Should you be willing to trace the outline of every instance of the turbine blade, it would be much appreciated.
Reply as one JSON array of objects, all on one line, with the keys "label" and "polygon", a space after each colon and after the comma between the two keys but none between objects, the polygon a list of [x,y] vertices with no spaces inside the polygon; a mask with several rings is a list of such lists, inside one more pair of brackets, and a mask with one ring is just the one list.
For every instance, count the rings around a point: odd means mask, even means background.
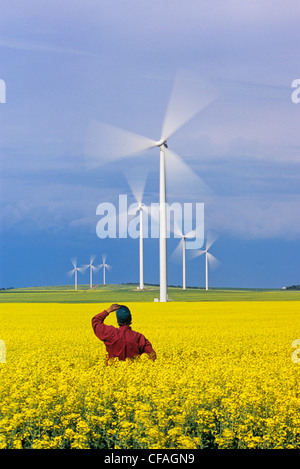
[{"label": "turbine blade", "polygon": [[144,191],[146,183],[147,176],[148,171],[144,171],[142,172],[137,169],[134,169],[129,172],[126,172],[125,175],[127,181],[133,195],[137,203],[141,204],[143,199]]},{"label": "turbine blade", "polygon": [[220,94],[214,85],[206,79],[194,76],[190,73],[186,71],[180,71],[177,75],[174,82],[173,88],[165,116],[162,128],[162,139],[166,140],[197,114],[216,99]]},{"label": "turbine blade", "polygon": [[175,216],[174,218],[174,222],[172,226],[170,226],[171,230],[173,228],[174,237],[182,238],[183,236],[182,228],[179,225],[178,221]]},{"label": "turbine blade", "polygon": [[207,234],[206,239],[206,249],[209,250],[216,241],[218,239],[218,235],[215,233],[211,231],[210,230]]},{"label": "turbine blade", "polygon": [[75,270],[76,267],[77,259],[76,258],[72,258],[71,261],[72,264]]},{"label": "turbine blade", "polygon": [[[171,217],[171,215],[169,221],[169,225],[170,233],[171,231],[174,235],[174,238],[181,238],[183,237],[183,233],[182,226],[181,227],[182,220],[179,221],[177,216]],[[157,222],[159,219],[158,217]]]},{"label": "turbine blade", "polygon": [[86,138],[85,153],[91,166],[96,166],[128,156],[133,156],[141,153],[157,145],[154,140],[139,135],[101,122],[91,121],[86,132]]},{"label": "turbine blade", "polygon": [[196,235],[196,230],[192,230],[184,236],[186,236],[186,238],[191,239],[195,237]]},{"label": "turbine blade", "polygon": [[206,252],[203,250],[197,250],[193,249],[195,250],[189,250],[188,253],[189,258],[193,259],[200,256]]},{"label": "turbine blade", "polygon": [[91,266],[94,262],[96,257],[97,256],[93,255],[91,256],[90,257],[90,264]]},{"label": "turbine blade", "polygon": [[76,269],[73,269],[66,274],[70,277],[74,274],[75,270]]},{"label": "turbine blade", "polygon": [[211,267],[213,268],[217,268],[219,266],[220,262],[216,257],[209,253],[207,253],[208,258],[208,262]]},{"label": "turbine blade", "polygon": [[213,195],[213,191],[209,187],[193,170],[182,158],[172,151],[165,149],[166,161],[166,179],[167,189],[169,193],[168,195],[172,197],[173,194],[178,201],[178,196],[185,197],[188,195],[192,198],[197,198],[198,200],[202,200],[207,197],[211,197]]},{"label": "turbine blade", "polygon": [[103,264],[104,266],[106,261],[107,256],[105,253],[103,256],[102,254],[102,258]]},{"label": "turbine blade", "polygon": [[84,272],[86,269],[86,267],[82,266],[83,267],[78,267],[77,270],[78,271],[81,273],[85,273]]},{"label": "turbine blade", "polygon": [[177,246],[173,252],[170,257],[170,260],[175,263],[183,262],[182,261],[182,252],[183,246],[182,239],[181,239],[178,244]]},{"label": "turbine blade", "polygon": [[187,239],[191,239],[194,238],[196,234],[196,230],[192,230],[186,234],[184,233],[182,228],[177,217],[174,217],[173,222],[173,224],[170,223],[170,228],[173,233],[174,233],[174,237],[182,238],[183,236]]}]

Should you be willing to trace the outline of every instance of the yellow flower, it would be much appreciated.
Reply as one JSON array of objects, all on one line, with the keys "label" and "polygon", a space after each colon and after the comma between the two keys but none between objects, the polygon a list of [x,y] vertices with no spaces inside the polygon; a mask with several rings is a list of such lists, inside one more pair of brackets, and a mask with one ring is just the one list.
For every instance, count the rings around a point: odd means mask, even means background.
[{"label": "yellow flower", "polygon": [[88,433],[90,431],[90,427],[89,427],[88,423],[82,420],[79,420],[77,423],[76,428],[79,433],[84,434]]},{"label": "yellow flower", "polygon": [[[105,345],[95,337],[91,328],[91,317],[100,309],[108,305],[82,304],[1,304],[1,334],[7,346],[7,359],[5,368],[0,366],[0,448],[28,447],[45,449],[60,448],[176,448],[300,448],[300,393],[299,366],[291,361],[291,346],[299,320],[299,302],[233,302],[229,302],[173,303],[164,304],[136,303],[127,305],[133,310],[133,328],[144,333],[157,352],[157,360],[153,362],[143,355],[139,360],[123,362],[114,361],[113,366],[105,366]],[[112,314],[106,322],[115,323]],[[47,337],[41,333],[47,324]]]}]

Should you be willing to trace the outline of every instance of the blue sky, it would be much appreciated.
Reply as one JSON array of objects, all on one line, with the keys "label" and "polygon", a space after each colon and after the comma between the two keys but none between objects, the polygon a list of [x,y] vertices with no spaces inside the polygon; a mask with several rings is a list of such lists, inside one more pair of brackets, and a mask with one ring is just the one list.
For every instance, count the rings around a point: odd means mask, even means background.
[{"label": "blue sky", "polygon": [[[132,239],[99,239],[96,234],[97,217],[96,208],[102,201],[117,204],[119,194],[128,194],[129,200],[134,201],[125,174],[134,174],[136,179],[147,177],[144,195],[144,203],[158,202],[159,151],[146,152],[134,157],[100,160],[96,167],[90,167],[87,152],[87,135],[91,121],[104,122],[158,141],[177,71],[183,70],[213,83],[219,91],[218,97],[170,138],[169,147],[178,154],[213,192],[209,193],[194,187],[186,174],[177,172],[173,179],[171,164],[167,196],[169,201],[203,202],[205,206],[205,227],[219,235],[211,251],[220,261],[218,268],[210,272],[210,287],[279,288],[286,285],[299,284],[300,206],[300,105],[291,101],[293,79],[300,78],[299,41],[300,6],[298,0],[278,1],[234,1],[128,0],[43,2],[39,1],[3,0],[0,7],[0,78],[6,83],[6,104],[0,103],[0,149],[1,161],[0,204],[0,287],[66,284],[71,283],[67,273],[71,268],[70,257],[76,257],[79,265],[88,263],[91,255],[96,255],[96,263],[100,263],[104,252],[113,269],[106,275],[109,283],[138,282],[138,242]],[[145,283],[159,283],[158,240],[148,238],[145,242]],[[187,285],[204,287],[204,257],[200,256],[187,262]],[[168,284],[181,284],[181,265],[170,257],[179,240],[170,239],[168,243]],[[88,272],[78,278],[80,283],[88,283]]]}]

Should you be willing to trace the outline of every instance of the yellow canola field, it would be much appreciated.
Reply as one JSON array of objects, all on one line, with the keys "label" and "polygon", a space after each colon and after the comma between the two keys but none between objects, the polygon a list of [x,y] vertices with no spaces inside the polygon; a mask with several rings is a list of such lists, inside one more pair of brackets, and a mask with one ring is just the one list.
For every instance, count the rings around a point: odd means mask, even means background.
[{"label": "yellow canola field", "polygon": [[[292,360],[292,342],[300,337],[299,302],[264,302],[150,303],[128,303],[133,315],[132,328],[142,333],[149,339],[157,353],[157,361],[151,362],[145,355],[133,362],[118,362],[111,366],[105,365],[105,347],[95,336],[91,327],[91,317],[110,305],[82,304],[2,304],[0,316],[0,337],[6,344],[6,362],[0,364],[0,448],[107,448],[192,449],[211,448],[300,448],[300,364]],[[116,325],[115,313],[107,318],[106,323]]]}]

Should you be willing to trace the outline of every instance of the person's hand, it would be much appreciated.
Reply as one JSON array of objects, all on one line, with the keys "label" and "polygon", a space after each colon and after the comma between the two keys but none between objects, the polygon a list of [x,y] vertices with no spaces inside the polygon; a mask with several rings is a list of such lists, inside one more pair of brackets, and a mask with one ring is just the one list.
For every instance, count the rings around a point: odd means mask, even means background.
[{"label": "person's hand", "polygon": [[108,313],[112,313],[111,312],[115,311],[120,308],[120,305],[116,304],[112,304],[107,310]]}]

